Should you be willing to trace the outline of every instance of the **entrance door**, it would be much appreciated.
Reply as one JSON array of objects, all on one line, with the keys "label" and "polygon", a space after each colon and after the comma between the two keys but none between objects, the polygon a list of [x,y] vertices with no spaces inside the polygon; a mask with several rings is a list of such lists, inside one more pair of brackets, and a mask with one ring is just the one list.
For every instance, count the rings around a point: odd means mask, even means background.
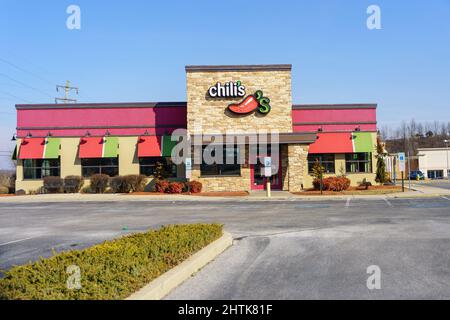
[{"label": "entrance door", "polygon": [[[263,164],[264,160],[264,156],[258,156],[256,164],[251,164],[251,190],[265,190],[266,188],[267,179],[270,179],[271,185],[271,189],[276,190],[281,190],[281,158],[278,162],[278,170],[276,174],[269,178],[264,176],[264,166]],[[276,167],[273,166],[276,164],[272,164],[272,172],[275,172]]]}]

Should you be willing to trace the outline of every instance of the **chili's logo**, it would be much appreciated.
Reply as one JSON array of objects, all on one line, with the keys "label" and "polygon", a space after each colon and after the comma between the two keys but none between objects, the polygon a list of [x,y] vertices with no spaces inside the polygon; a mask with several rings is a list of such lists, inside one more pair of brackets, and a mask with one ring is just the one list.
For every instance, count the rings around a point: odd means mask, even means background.
[{"label": "chili's logo", "polygon": [[270,103],[270,99],[264,96],[263,91],[259,90],[254,94],[247,97],[241,102],[237,104],[232,104],[228,106],[228,110],[234,113],[239,114],[248,114],[256,110],[258,112],[262,114],[268,114],[271,109]]}]

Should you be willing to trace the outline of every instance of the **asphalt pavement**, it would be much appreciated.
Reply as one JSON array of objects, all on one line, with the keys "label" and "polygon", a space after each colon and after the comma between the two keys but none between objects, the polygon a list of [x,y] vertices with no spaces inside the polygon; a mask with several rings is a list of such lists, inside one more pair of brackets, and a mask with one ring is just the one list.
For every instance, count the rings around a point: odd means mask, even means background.
[{"label": "asphalt pavement", "polygon": [[[244,200],[208,201],[68,202],[20,203],[0,203],[0,269],[7,269],[11,266],[51,255],[52,249],[58,251],[82,248],[132,232],[139,232],[169,224],[179,223],[220,222],[235,238],[233,246],[170,294],[167,299],[392,299],[450,299],[450,197],[443,196],[423,199],[394,198],[356,199],[352,198],[332,200],[305,201],[293,199],[284,201],[254,201]],[[377,266],[381,273],[381,289],[369,290],[366,284],[369,275],[366,269],[371,266]]]}]

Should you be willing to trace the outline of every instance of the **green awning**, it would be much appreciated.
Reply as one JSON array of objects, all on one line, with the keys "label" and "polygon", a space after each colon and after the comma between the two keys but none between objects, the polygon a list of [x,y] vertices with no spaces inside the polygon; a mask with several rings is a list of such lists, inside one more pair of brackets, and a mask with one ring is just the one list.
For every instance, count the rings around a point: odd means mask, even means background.
[{"label": "green awning", "polygon": [[119,147],[118,137],[112,137],[106,136],[108,137],[104,137],[103,152],[103,157],[106,158],[114,158],[118,156],[118,145]]},{"label": "green awning", "polygon": [[45,139],[44,153],[43,158],[46,159],[56,159],[59,157],[60,153],[60,138],[57,138],[49,137]]},{"label": "green awning", "polygon": [[[177,144],[178,143],[178,139],[176,141],[172,141],[172,136],[166,135],[162,137],[161,155],[164,157],[170,157],[173,149]],[[174,136],[174,139],[178,137],[176,137]]]},{"label": "green awning", "polygon": [[370,152],[374,152],[375,148],[375,142],[373,138],[374,134],[375,133],[367,132],[354,132],[352,142],[353,140],[353,147],[354,153]]}]

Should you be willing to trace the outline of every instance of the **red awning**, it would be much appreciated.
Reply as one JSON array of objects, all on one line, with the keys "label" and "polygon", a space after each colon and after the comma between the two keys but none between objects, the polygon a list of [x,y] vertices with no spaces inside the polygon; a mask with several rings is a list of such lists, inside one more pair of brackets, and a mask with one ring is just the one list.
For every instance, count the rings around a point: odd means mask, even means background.
[{"label": "red awning", "polygon": [[85,137],[80,139],[79,150],[79,157],[82,158],[102,158],[103,152],[103,137]]},{"label": "red awning", "polygon": [[42,159],[43,157],[45,145],[45,138],[27,138],[23,140],[22,141],[19,148],[19,159]]},{"label": "red awning", "polygon": [[339,133],[319,133],[316,142],[310,145],[309,150],[310,154],[338,153],[352,153],[353,151],[352,132],[341,132]]},{"label": "red awning", "polygon": [[162,153],[161,152],[161,136],[141,136],[138,140],[138,157],[160,157]]}]

